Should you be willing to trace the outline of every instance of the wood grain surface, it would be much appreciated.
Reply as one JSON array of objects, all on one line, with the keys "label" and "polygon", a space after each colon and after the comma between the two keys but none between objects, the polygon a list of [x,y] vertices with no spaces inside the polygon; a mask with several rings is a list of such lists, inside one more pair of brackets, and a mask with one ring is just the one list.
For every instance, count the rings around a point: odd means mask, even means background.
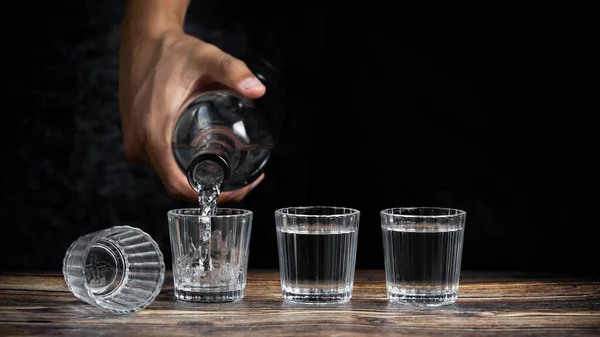
[{"label": "wood grain surface", "polygon": [[118,315],[104,312],[78,299],[70,293],[60,273],[0,273],[0,336],[48,335],[55,336],[297,336],[403,335],[420,336],[583,336],[600,335],[600,280],[592,278],[551,276],[540,274],[477,272],[462,272],[458,301],[454,305],[432,308],[392,305],[387,302],[383,270],[360,270],[356,272],[353,299],[347,303],[335,305],[288,304],[281,299],[278,271],[249,271],[246,297],[239,302],[222,304],[179,303],[174,297],[172,275],[168,273],[161,293],[149,307],[137,313],[126,315]]}]

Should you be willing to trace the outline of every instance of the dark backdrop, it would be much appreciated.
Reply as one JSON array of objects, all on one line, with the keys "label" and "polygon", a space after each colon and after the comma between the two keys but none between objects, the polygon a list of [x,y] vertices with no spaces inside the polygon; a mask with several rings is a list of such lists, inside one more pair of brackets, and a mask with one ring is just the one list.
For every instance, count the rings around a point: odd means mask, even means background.
[{"label": "dark backdrop", "polygon": [[[287,8],[283,2],[275,6],[251,2],[193,1],[185,30],[234,54],[252,50],[260,52],[282,70],[286,101],[282,132],[264,181],[238,206],[255,211],[250,258],[250,268],[277,268],[277,256],[273,212],[277,207],[320,204],[360,208],[361,213],[357,268],[383,268],[379,211],[390,206],[425,206],[460,207],[468,212],[463,261],[464,269],[498,269],[596,273],[597,267],[589,268],[599,256],[595,247],[595,177],[592,161],[597,155],[594,127],[588,116],[598,111],[585,103],[597,95],[587,83],[591,78],[585,32],[589,30],[579,11],[515,7],[396,8],[370,1],[367,7],[308,5]],[[3,145],[2,244],[0,264],[4,270],[37,269],[60,270],[64,252],[78,236],[116,224],[140,227],[157,240],[170,266],[166,211],[192,205],[169,197],[151,168],[129,163],[124,155],[117,100],[118,70],[118,27],[122,12],[121,1],[25,2],[6,11],[14,21],[5,32],[5,85],[10,91],[4,106],[5,141]]]}]

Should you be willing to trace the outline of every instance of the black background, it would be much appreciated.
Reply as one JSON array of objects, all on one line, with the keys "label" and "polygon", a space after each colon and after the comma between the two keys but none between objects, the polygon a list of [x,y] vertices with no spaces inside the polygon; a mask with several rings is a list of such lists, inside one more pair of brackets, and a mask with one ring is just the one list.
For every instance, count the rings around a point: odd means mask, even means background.
[{"label": "black background", "polygon": [[[361,209],[357,268],[383,268],[379,210],[399,206],[436,206],[461,208],[468,212],[462,268],[481,269],[597,273],[596,169],[592,164],[598,155],[593,117],[597,112],[597,78],[592,73],[592,49],[585,9],[504,7],[411,8],[375,2],[339,7],[325,3],[296,5],[222,1],[192,1],[185,30],[234,54],[252,50],[260,52],[281,70],[286,98],[285,119],[278,145],[267,168],[265,180],[242,203],[230,206],[247,208],[255,212],[249,268],[278,268],[273,211],[279,207],[303,205],[334,205]],[[118,30],[123,8],[122,1],[89,1],[25,3],[9,8],[4,50],[5,86],[10,91],[4,107],[2,223],[3,228],[0,262],[3,270],[60,270],[65,249],[80,235],[115,225],[132,225],[147,231],[159,244],[171,265],[166,213],[170,209],[194,205],[170,198],[150,167],[129,163],[124,155],[118,105]]]}]

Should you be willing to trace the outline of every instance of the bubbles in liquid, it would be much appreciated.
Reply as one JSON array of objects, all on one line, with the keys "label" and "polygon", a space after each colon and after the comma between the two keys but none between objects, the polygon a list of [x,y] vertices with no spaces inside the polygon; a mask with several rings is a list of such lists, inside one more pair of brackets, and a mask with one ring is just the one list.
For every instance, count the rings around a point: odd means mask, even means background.
[{"label": "bubbles in liquid", "polygon": [[220,193],[220,183],[214,186],[206,189],[200,188],[198,193],[199,211],[200,214],[198,219],[199,233],[199,237],[197,241],[197,245],[194,245],[194,238],[190,238],[190,246],[193,250],[188,255],[184,255],[178,262],[178,269],[181,273],[182,278],[190,279],[190,283],[194,283],[204,279],[208,276],[213,269],[213,262],[211,256],[211,216],[216,215],[218,197]]},{"label": "bubbles in liquid", "polygon": [[216,214],[217,205],[217,201],[220,193],[220,183],[210,188],[206,189],[200,188],[198,195],[198,199],[200,212],[201,216],[212,216]]},{"label": "bubbles in liquid", "polygon": [[200,189],[198,196],[199,207],[198,230],[189,240],[188,246],[191,251],[178,258],[176,271],[180,289],[187,289],[191,291],[196,291],[201,288],[217,284],[229,283],[238,278],[244,267],[242,266],[238,269],[233,269],[229,261],[232,255],[237,257],[237,253],[229,251],[234,244],[235,239],[232,234],[216,227],[214,232],[211,227],[211,217],[217,214],[217,202],[220,191],[220,185],[203,190]]}]

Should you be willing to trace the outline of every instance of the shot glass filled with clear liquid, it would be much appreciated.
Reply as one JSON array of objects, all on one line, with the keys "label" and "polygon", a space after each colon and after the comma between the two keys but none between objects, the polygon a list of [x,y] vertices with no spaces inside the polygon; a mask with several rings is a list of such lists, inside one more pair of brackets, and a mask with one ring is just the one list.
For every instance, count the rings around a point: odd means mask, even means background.
[{"label": "shot glass filled with clear liquid", "polygon": [[393,303],[397,303],[434,306],[454,303],[457,298],[459,283],[466,212],[458,209],[427,207],[388,208],[381,212],[381,223],[383,239],[387,293],[388,300]]},{"label": "shot glass filled with clear liquid", "polygon": [[281,287],[284,300],[288,302],[317,303],[342,303],[351,299],[353,287],[355,267],[358,229],[360,212],[354,209],[339,207],[290,207],[277,210],[275,214],[279,255]]}]

